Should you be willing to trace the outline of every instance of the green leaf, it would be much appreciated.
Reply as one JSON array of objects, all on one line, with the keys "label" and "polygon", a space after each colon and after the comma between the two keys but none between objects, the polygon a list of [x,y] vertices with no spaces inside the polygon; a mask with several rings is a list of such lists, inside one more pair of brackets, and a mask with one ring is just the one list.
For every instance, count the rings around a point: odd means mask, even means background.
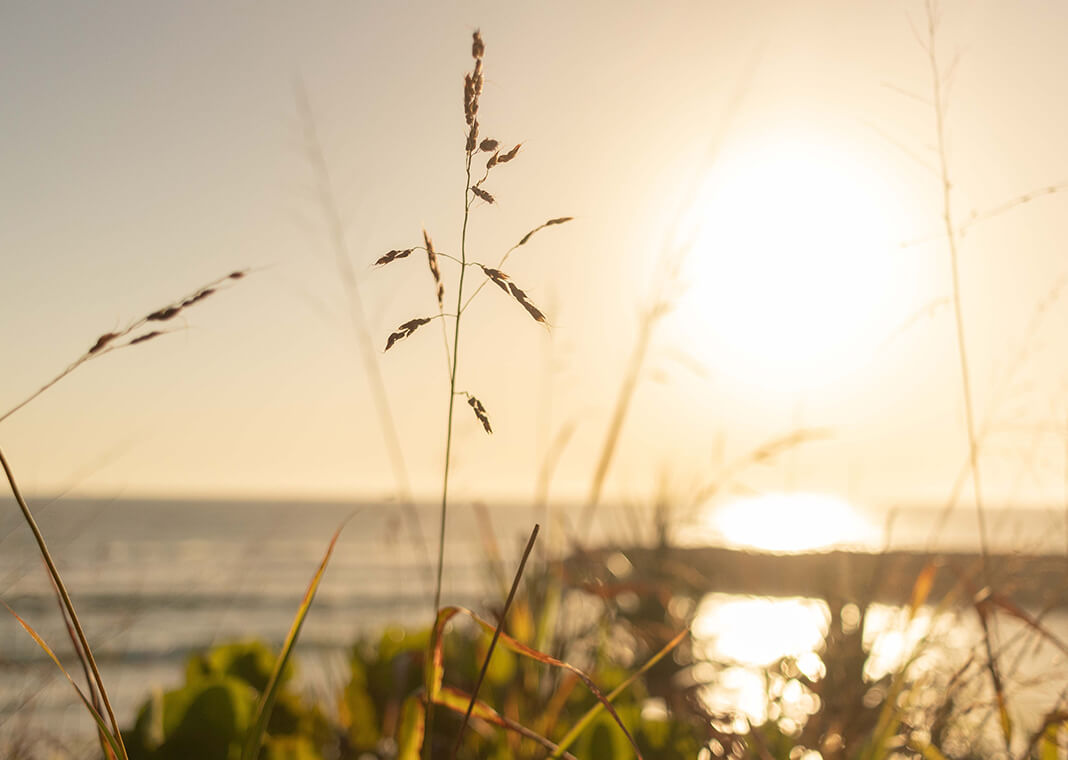
[{"label": "green leaf", "polygon": [[424,740],[425,724],[425,709],[419,698],[414,695],[406,699],[402,707],[400,726],[398,734],[398,747],[397,760],[420,760],[420,754]]},{"label": "green leaf", "polygon": [[[627,689],[630,685],[671,651],[683,640],[689,631],[684,629],[618,686],[607,695],[606,701],[610,702],[614,700]],[[604,708],[604,704],[600,701],[583,715],[561,740],[557,749],[550,756],[550,760],[554,760],[561,757],[562,752],[566,750],[594,720]]]},{"label": "green leaf", "polygon": [[242,760],[256,760],[265,735],[272,709],[293,651],[328,563],[341,532],[353,515],[349,515],[337,528],[316,571],[311,580],[299,607],[268,683],[262,694],[257,710],[255,719],[247,737],[242,756]]}]

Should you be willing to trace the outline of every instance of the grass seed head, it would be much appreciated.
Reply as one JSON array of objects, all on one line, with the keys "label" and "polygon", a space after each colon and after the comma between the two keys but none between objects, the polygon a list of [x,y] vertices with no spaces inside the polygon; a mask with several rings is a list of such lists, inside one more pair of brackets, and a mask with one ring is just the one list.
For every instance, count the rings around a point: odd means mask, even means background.
[{"label": "grass seed head", "polygon": [[134,345],[142,343],[155,338],[165,333],[161,331],[152,331],[137,337],[130,341],[128,345]]},{"label": "grass seed head", "polygon": [[496,151],[499,145],[498,140],[487,138],[482,140],[479,146],[479,151],[487,152]]},{"label": "grass seed head", "polygon": [[473,193],[479,198],[491,204],[495,204],[495,199],[493,195],[486,191],[480,188],[477,185],[470,188]]},{"label": "grass seed head", "polygon": [[476,99],[481,95],[483,88],[484,80],[482,59],[476,60],[474,69],[472,73],[472,82]]},{"label": "grass seed head", "polygon": [[412,253],[414,249],[412,248],[400,250],[396,249],[389,251],[374,262],[374,266],[380,266],[391,262],[397,259],[406,257]]},{"label": "grass seed head", "polygon": [[488,435],[493,433],[488,415],[482,403],[474,396],[468,394],[468,402],[473,410],[476,417],[483,426]]},{"label": "grass seed head", "polygon": [[384,350],[387,351],[399,340],[409,337],[417,329],[421,326],[429,322],[431,318],[415,318],[401,325],[389,336]]},{"label": "grass seed head", "polygon": [[506,293],[511,294],[508,285],[508,275],[497,269],[487,267],[483,265],[479,265],[482,269],[486,276]]},{"label": "grass seed head", "polygon": [[424,228],[423,233],[428,260],[428,265],[436,285],[436,293],[439,309],[444,307],[444,287],[436,254],[433,248],[432,241]]},{"label": "grass seed head", "polygon": [[477,118],[472,121],[467,137],[466,144],[466,150],[468,153],[472,153],[476,151],[479,126]]},{"label": "grass seed head", "polygon": [[181,302],[180,306],[183,308],[190,306],[210,296],[216,292],[215,288],[211,288],[209,287],[202,290]]},{"label": "grass seed head", "polygon": [[521,143],[514,146],[511,150],[497,158],[497,163],[506,163],[510,161],[515,158],[519,151],[521,147]]},{"label": "grass seed head", "polygon": [[546,324],[546,318],[542,312],[530,302],[525,292],[513,283],[508,281],[508,287],[511,294],[528,312],[538,323]]},{"label": "grass seed head", "polygon": [[171,319],[182,311],[182,306],[174,306],[172,305],[158,310],[148,315],[145,319],[148,321],[166,321]]},{"label": "grass seed head", "polygon": [[468,125],[472,124],[476,110],[474,86],[473,80],[470,74],[465,74],[464,99],[464,104],[465,118]]},{"label": "grass seed head", "polygon": [[561,217],[557,218],[551,219],[526,233],[515,246],[518,247],[526,244],[531,238],[535,234],[542,229],[551,226],[565,223],[572,220],[574,217]]},{"label": "grass seed head", "polygon": [[479,60],[484,56],[484,43],[480,34],[480,30],[476,29],[473,33],[472,56],[474,59]]},{"label": "grass seed head", "polygon": [[94,354],[106,347],[114,339],[120,335],[117,333],[110,332],[101,335],[89,350],[87,354]]}]

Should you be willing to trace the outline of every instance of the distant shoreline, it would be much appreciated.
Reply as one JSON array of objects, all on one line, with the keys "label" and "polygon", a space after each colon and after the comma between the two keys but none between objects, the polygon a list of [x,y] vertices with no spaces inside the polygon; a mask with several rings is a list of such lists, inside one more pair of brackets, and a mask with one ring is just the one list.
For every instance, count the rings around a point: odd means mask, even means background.
[{"label": "distant shoreline", "polygon": [[[623,554],[634,569],[614,582],[652,589],[658,584],[670,582],[675,591],[682,588],[699,595],[714,593],[783,597],[814,597],[864,605],[875,602],[899,605],[908,603],[921,573],[928,567],[936,568],[928,597],[934,601],[949,596],[959,606],[972,604],[977,594],[984,594],[983,561],[980,553],[963,551],[887,551],[881,553],[839,550],[781,554],[717,547],[618,547],[598,549],[570,556],[563,565],[577,578],[593,563],[608,561],[612,554]],[[1068,560],[1065,556],[1001,552],[988,554],[988,575],[993,592],[1018,604],[1043,607],[1068,602]]]}]

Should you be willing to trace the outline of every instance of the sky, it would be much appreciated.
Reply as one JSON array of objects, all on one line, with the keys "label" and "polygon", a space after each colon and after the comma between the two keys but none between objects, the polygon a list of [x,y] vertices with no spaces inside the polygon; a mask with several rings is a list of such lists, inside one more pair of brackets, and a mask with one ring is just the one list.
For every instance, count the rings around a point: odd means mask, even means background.
[{"label": "sky", "polygon": [[[487,408],[495,433],[487,437],[464,403],[457,408],[452,479],[458,495],[491,501],[530,499],[543,463],[559,441],[550,494],[562,500],[585,496],[645,311],[659,293],[670,307],[656,325],[607,483],[605,498],[645,504],[664,494],[680,500],[729,473],[737,489],[813,491],[873,506],[945,501],[966,458],[967,447],[940,180],[923,3],[825,2],[440,2],[5,3],[0,8],[0,166],[0,348],[0,414],[21,401],[108,333],[237,269],[250,272],[174,320],[175,333],[94,359],[0,424],[0,442],[27,492],[135,496],[387,499],[397,491],[303,135],[294,82],[304,83],[343,227],[346,246],[415,495],[431,499],[440,487],[449,388],[441,332],[433,323],[383,354],[386,337],[403,321],[437,312],[425,258],[416,255],[376,270],[371,263],[387,250],[419,245],[424,227],[444,253],[459,252],[464,176],[463,73],[471,68],[471,33],[479,27],[486,45],[481,134],[523,149],[486,181],[498,203],[472,207],[467,255],[492,266],[523,234],[550,218],[572,216],[513,253],[504,269],[550,319],[547,329],[491,285],[464,315],[458,382]],[[960,289],[987,496],[1003,504],[1059,503],[1067,497],[1068,373],[1064,349],[1068,297],[1049,297],[1067,271],[1066,192],[1045,195],[969,225],[960,247]],[[961,221],[1068,178],[1068,104],[1062,95],[1068,5],[1030,1],[942,3],[935,50],[947,84],[945,116],[953,214]],[[818,430],[818,437],[754,467],[744,464],[755,448],[798,429]]]}]

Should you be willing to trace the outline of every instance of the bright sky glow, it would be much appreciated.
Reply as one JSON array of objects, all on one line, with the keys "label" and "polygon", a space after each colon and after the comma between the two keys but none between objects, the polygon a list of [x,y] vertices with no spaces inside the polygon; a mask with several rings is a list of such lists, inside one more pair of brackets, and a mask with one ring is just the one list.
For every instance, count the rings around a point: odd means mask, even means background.
[{"label": "bright sky glow", "polygon": [[[461,382],[483,402],[495,424],[487,437],[472,415],[459,415],[452,485],[469,498],[529,500],[553,441],[573,430],[556,463],[549,497],[580,500],[587,493],[665,242],[679,236],[674,215],[684,213],[695,243],[643,366],[606,482],[605,502],[650,500],[666,467],[681,482],[702,481],[710,469],[800,425],[831,430],[828,440],[799,454],[795,478],[785,478],[781,460],[746,475],[747,488],[848,493],[870,505],[944,500],[966,450],[945,245],[938,237],[941,210],[927,59],[910,30],[923,3],[757,0],[745,3],[679,2],[665,8],[605,1],[538,3],[155,3],[103,0],[92,7],[46,0],[6,6],[0,40],[0,103],[4,104],[0,301],[0,411],[18,403],[109,332],[232,270],[250,268],[254,275],[190,311],[177,334],[93,361],[0,425],[0,440],[29,493],[392,498],[399,492],[357,348],[293,94],[295,74],[306,87],[375,351],[399,324],[438,309],[417,256],[382,270],[370,266],[386,250],[417,244],[424,226],[442,251],[457,251],[462,227],[463,79],[476,26],[485,37],[487,82],[479,116],[484,134],[524,149],[486,185],[498,203],[477,206],[467,234],[473,257],[491,264],[535,224],[566,215],[574,222],[545,230],[509,258],[505,270],[553,322],[547,332],[495,287],[481,295],[463,329]],[[976,409],[990,414],[983,473],[990,503],[1062,502],[1068,375],[1063,349],[1068,297],[1047,298],[1065,269],[1065,193],[1058,190],[971,226],[961,250],[961,277]],[[1068,101],[1062,97],[1068,5],[1029,0],[995,5],[946,0],[937,52],[946,65],[960,52],[946,113],[954,211],[959,221],[1068,179]],[[439,493],[445,434],[445,353],[436,328],[422,332],[379,358],[413,492],[427,500]]]},{"label": "bright sky glow", "polygon": [[902,228],[899,208],[886,183],[864,157],[824,140],[805,139],[788,133],[740,145],[712,170],[691,211],[696,232],[687,262],[690,278],[690,309],[701,312],[698,323],[707,336],[704,353],[723,371],[765,386],[789,390],[809,387],[849,372],[881,337],[894,296],[913,290],[891,258],[894,230]]}]

